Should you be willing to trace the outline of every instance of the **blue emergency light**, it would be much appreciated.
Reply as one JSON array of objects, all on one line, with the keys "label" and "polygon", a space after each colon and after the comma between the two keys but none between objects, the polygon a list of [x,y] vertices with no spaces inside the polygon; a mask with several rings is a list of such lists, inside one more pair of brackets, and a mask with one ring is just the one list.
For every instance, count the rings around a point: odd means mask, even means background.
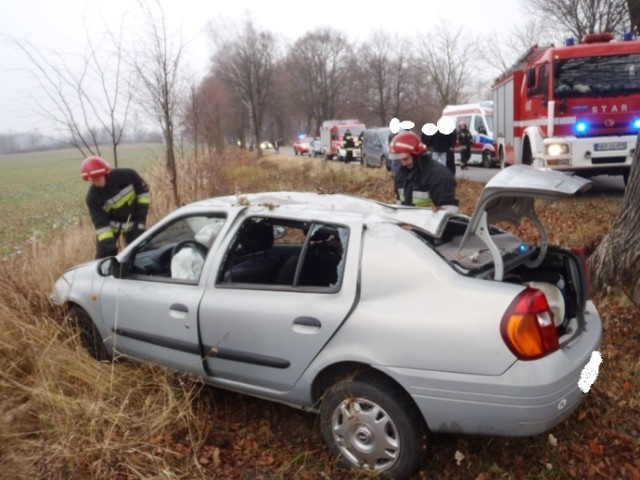
[{"label": "blue emergency light", "polygon": [[635,118],[632,122],[632,128],[636,130],[640,130],[640,118]]},{"label": "blue emergency light", "polygon": [[588,122],[584,120],[580,120],[575,124],[574,129],[576,133],[580,133],[581,134],[585,133],[588,129],[589,128],[589,124]]}]

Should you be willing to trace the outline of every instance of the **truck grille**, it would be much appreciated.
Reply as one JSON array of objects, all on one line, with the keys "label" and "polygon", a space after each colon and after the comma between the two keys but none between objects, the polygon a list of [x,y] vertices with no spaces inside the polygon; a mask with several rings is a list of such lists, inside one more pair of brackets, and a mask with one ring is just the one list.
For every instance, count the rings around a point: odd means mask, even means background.
[{"label": "truck grille", "polygon": [[627,157],[623,156],[616,156],[614,157],[604,157],[592,158],[592,164],[596,165],[598,164],[619,163],[625,163]]}]

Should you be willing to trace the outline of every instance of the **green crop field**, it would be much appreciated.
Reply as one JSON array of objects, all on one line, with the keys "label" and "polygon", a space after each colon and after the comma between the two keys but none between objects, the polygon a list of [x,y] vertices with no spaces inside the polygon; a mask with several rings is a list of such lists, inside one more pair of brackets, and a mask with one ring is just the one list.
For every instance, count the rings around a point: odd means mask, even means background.
[{"label": "green crop field", "polygon": [[[87,215],[84,197],[89,184],[81,180],[80,167],[82,156],[75,148],[49,151],[7,155],[0,155],[0,208],[1,216],[0,239],[0,258],[23,248],[31,238],[51,233],[55,229],[67,226],[82,216]],[[162,156],[162,144],[135,144],[119,146],[118,166],[135,168],[142,173],[150,166],[156,164]],[[102,150],[105,159],[114,167],[110,150]]]}]

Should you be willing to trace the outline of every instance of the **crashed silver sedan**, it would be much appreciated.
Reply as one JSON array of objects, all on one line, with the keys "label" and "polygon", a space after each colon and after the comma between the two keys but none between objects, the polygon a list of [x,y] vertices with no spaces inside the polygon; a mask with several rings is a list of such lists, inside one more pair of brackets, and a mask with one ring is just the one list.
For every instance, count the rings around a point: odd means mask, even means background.
[{"label": "crashed silver sedan", "polygon": [[[426,209],[388,205],[352,196],[293,192],[275,192],[213,198],[184,206],[163,219],[116,257],[90,262],[66,271],[55,285],[51,301],[67,310],[77,324],[83,343],[99,361],[118,355],[156,363],[199,376],[208,384],[319,412],[323,434],[331,451],[349,467],[375,470],[386,478],[407,478],[421,466],[427,432],[523,436],[543,433],[568,417],[585,397],[577,381],[601,341],[601,320],[589,293],[583,257],[579,253],[549,245],[546,233],[535,214],[534,199],[557,200],[587,189],[588,180],[514,165],[500,172],[487,184],[471,217]],[[539,229],[540,244],[532,245],[493,224],[505,221],[517,225],[527,217]]]}]

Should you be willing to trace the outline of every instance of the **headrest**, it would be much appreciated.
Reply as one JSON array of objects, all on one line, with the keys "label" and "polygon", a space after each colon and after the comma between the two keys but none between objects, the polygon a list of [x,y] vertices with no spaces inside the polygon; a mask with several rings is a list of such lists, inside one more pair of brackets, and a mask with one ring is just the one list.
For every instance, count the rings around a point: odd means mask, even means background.
[{"label": "headrest", "polygon": [[241,242],[242,251],[244,254],[257,252],[267,250],[271,248],[273,244],[273,225],[263,222],[259,223],[251,223],[243,235]]}]

